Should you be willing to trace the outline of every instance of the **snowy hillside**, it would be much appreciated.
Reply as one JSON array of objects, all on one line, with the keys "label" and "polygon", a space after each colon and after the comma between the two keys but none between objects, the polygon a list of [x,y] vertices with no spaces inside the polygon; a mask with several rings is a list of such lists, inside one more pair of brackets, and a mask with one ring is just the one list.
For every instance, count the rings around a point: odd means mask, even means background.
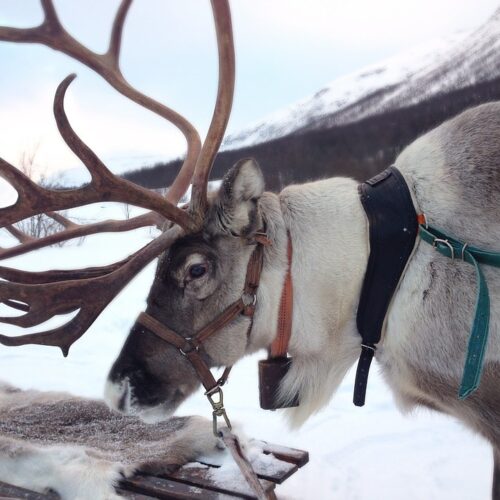
[{"label": "snowy hillside", "polygon": [[[401,500],[485,500],[489,498],[492,461],[489,446],[449,418],[427,412],[421,412],[405,417],[399,414],[387,388],[374,368],[371,375],[366,406],[362,409],[352,406],[353,373],[349,375],[332,402],[300,430],[292,432],[287,431],[279,412],[260,411],[258,404],[257,379],[257,360],[262,354],[244,360],[236,365],[225,393],[226,404],[230,417],[241,423],[247,434],[274,442],[310,450],[311,462],[277,490],[279,498],[301,500]],[[58,349],[38,346],[11,348],[0,346],[0,378],[25,388],[70,391],[75,394],[93,397],[101,397],[106,375],[138,313],[144,308],[147,291],[152,281],[154,269],[153,263],[127,287],[96,321],[87,334],[72,347],[68,358],[64,359]],[[102,265],[121,258],[150,241],[153,234],[148,230],[142,229],[130,234],[112,234],[89,237],[82,246],[72,245],[61,248],[50,248],[3,262],[2,265],[18,265],[26,269],[39,270],[54,267]],[[79,209],[76,214],[83,219],[124,217],[122,208],[115,204],[99,204]],[[210,416],[208,404],[201,391],[184,404],[180,413]],[[14,244],[8,235],[0,234],[0,245]],[[2,333],[15,333],[21,329],[2,325]],[[62,318],[56,318],[50,323],[60,322]],[[6,314],[2,306],[0,314]]]},{"label": "snowy hillside", "polygon": [[[103,157],[102,160],[107,167],[115,174],[120,175],[134,169],[139,165],[152,165],[165,160],[165,155],[135,155],[137,156],[117,157]],[[79,186],[90,181],[90,175],[84,166],[59,171],[48,180],[62,186],[70,187]]]},{"label": "snowy hillside", "polygon": [[432,42],[427,45],[337,79],[313,95],[269,116],[227,137],[224,143],[224,149],[231,150],[264,142],[296,132],[325,128],[352,122],[389,110],[415,104],[435,95],[500,76],[500,8],[488,21],[476,31]]}]

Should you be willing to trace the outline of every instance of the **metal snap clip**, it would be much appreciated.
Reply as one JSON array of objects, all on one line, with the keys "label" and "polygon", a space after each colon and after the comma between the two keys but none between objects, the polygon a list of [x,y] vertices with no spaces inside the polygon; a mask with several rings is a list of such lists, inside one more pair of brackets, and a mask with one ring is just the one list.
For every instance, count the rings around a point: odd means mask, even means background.
[{"label": "metal snap clip", "polygon": [[223,392],[220,386],[216,385],[215,387],[205,392],[205,394],[211,405],[213,409],[212,415],[213,417],[213,432],[216,437],[219,437],[219,435],[217,419],[221,417],[223,418],[227,426],[231,430],[232,428],[231,423],[227,415],[226,411],[224,407],[223,398]]}]

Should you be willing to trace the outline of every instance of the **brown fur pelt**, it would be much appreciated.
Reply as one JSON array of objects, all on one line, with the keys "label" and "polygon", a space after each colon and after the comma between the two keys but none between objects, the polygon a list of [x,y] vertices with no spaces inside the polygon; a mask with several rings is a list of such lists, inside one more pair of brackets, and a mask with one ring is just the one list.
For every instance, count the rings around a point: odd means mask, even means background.
[{"label": "brown fur pelt", "polygon": [[211,432],[211,421],[200,417],[181,417],[151,425],[143,423],[138,418],[119,415],[109,410],[102,401],[75,397],[65,393],[29,391],[24,391],[5,384],[0,384],[0,480],[39,491],[50,489],[56,490],[63,498],[115,498],[114,485],[123,477],[138,471],[156,473],[169,471],[199,456],[217,452],[220,445]]}]

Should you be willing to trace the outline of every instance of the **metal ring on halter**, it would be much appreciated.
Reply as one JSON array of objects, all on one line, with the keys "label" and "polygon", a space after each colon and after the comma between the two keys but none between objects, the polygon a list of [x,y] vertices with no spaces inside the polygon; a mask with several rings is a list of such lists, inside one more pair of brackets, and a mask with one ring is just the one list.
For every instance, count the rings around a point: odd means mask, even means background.
[{"label": "metal ring on halter", "polygon": [[199,351],[199,346],[191,344],[192,337],[188,337],[184,339],[186,340],[186,342],[190,347],[190,349],[185,351],[181,348],[179,348],[180,353],[184,356],[187,356],[188,353],[194,351]]},{"label": "metal ring on halter", "polygon": [[242,300],[245,306],[255,306],[255,305],[257,301],[257,296],[254,292],[254,294],[244,293],[242,296]]},{"label": "metal ring on halter", "polygon": [[376,351],[376,347],[363,343],[361,343],[361,347],[372,351],[375,353]]},{"label": "metal ring on halter", "polygon": [[222,399],[222,391],[221,387],[218,382],[214,387],[208,390],[203,394],[212,402],[212,397],[215,393],[219,393],[219,400]]},{"label": "metal ring on halter", "polygon": [[465,252],[466,248],[468,245],[468,243],[465,243],[462,248],[461,253],[462,262],[463,261],[465,261]]},{"label": "metal ring on halter", "polygon": [[432,245],[436,250],[438,244],[441,243],[445,245],[449,248],[451,254],[450,257],[453,261],[455,257],[455,252],[453,247],[450,242],[446,239],[435,238],[432,244]]}]

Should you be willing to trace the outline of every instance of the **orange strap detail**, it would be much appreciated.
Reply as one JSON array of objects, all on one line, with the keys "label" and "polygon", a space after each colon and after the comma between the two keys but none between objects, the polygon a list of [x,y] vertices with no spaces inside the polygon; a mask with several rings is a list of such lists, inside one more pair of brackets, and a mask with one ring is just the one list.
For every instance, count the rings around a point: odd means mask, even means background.
[{"label": "orange strap detail", "polygon": [[293,252],[291,239],[288,233],[288,245],[287,249],[288,261],[288,267],[282,292],[278,317],[277,335],[270,348],[270,357],[273,358],[287,356],[288,347],[291,336],[293,309],[293,287],[291,271]]},{"label": "orange strap detail", "polygon": [[417,215],[417,221],[419,225],[423,225],[427,226],[427,220],[425,214],[422,213]]}]

